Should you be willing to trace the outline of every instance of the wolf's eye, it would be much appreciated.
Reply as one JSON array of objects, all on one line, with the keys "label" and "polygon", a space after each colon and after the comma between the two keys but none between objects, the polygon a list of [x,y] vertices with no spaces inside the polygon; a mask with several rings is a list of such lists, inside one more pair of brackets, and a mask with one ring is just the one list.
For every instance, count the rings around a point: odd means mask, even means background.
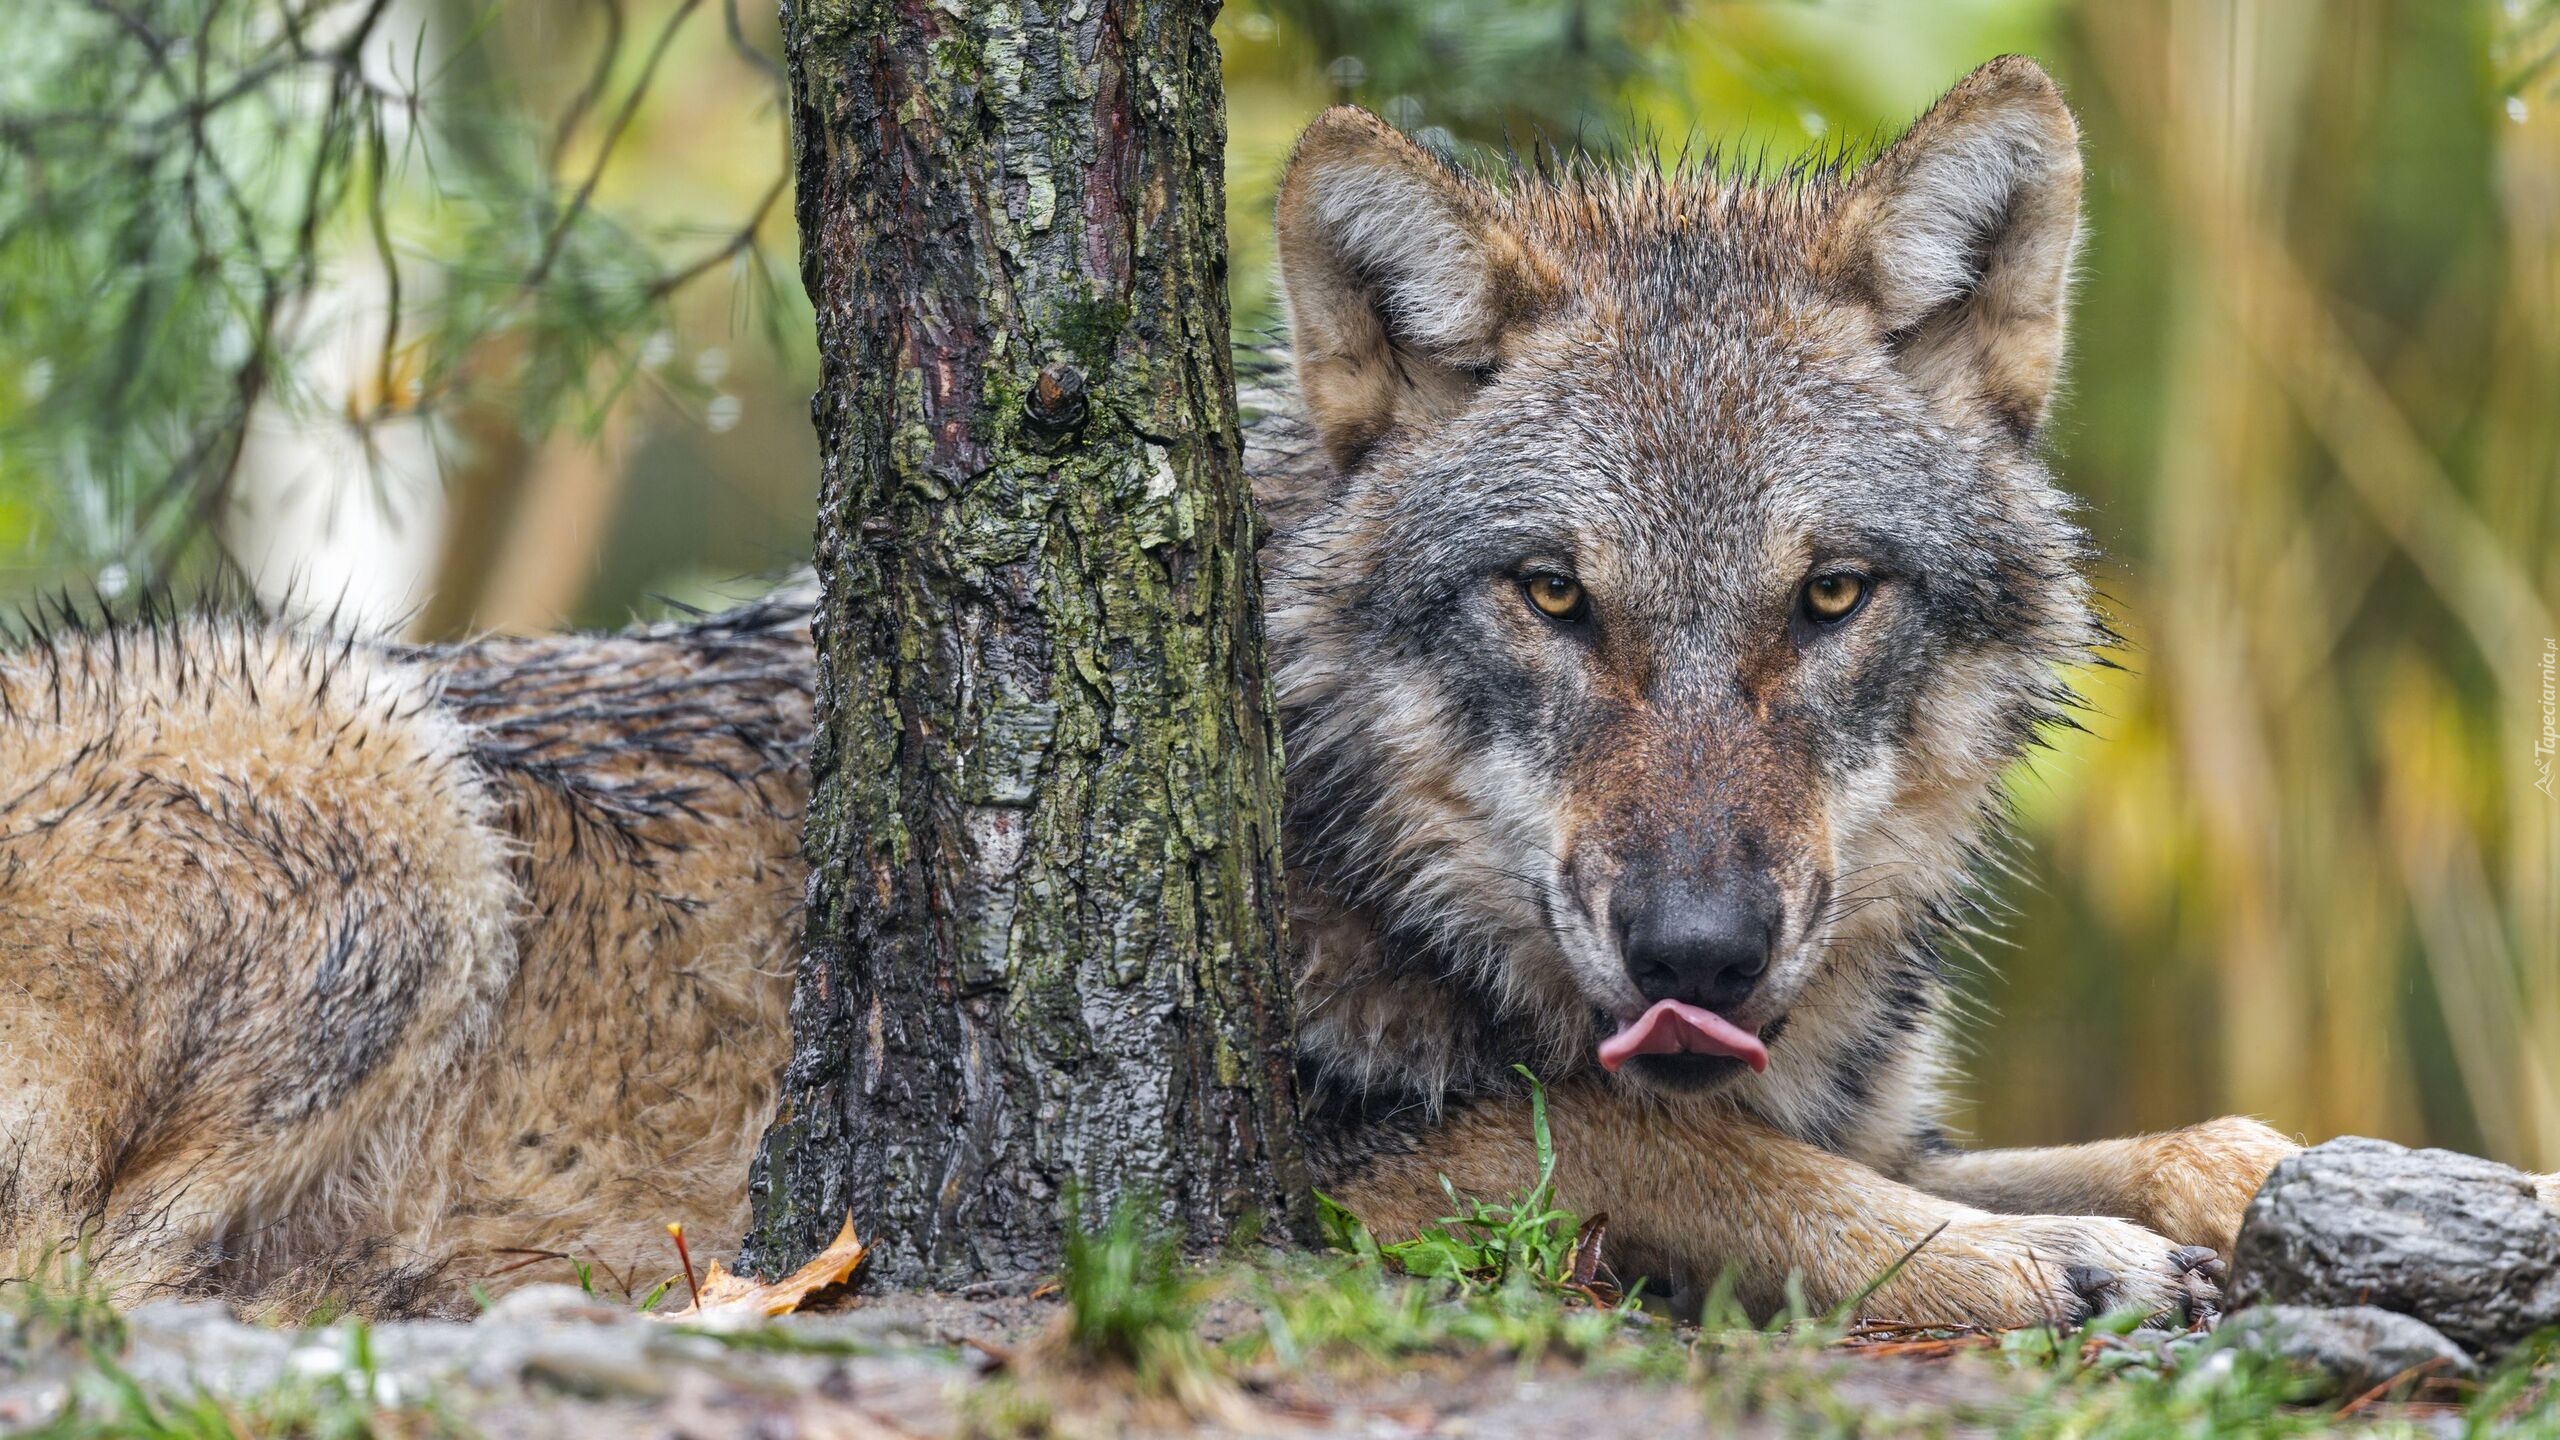
[{"label": "wolf's eye", "polygon": [[1552,619],[1563,622],[1579,621],[1588,609],[1587,595],[1579,583],[1571,578],[1550,572],[1541,572],[1527,577],[1522,583],[1524,592],[1532,605],[1541,613]]},{"label": "wolf's eye", "polygon": [[1853,572],[1839,571],[1816,575],[1804,586],[1802,604],[1809,619],[1821,624],[1836,624],[1848,618],[1861,608],[1870,588],[1866,578]]}]

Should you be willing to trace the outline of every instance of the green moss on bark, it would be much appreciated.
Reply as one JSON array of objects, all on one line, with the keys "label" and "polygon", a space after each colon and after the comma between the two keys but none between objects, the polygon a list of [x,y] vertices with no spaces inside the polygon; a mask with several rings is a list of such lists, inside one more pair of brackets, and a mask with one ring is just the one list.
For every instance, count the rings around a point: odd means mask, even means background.
[{"label": "green moss on bark", "polygon": [[1278,924],[1278,742],[1263,680],[1252,519],[1240,470],[1223,282],[1222,103],[1208,7],[1158,0],[952,7],[834,0],[786,5],[805,276],[821,326],[820,725],[808,835],[814,874],[791,1071],[756,1170],[748,1263],[770,1269],[814,1250],[850,1210],[876,1244],[875,1273],[896,1284],[1021,1278],[1056,1266],[1061,1196],[1072,1178],[1099,1197],[1145,1188],[1199,1241],[1215,1241],[1253,1214],[1304,1227],[1290,1072],[1291,1013]]}]

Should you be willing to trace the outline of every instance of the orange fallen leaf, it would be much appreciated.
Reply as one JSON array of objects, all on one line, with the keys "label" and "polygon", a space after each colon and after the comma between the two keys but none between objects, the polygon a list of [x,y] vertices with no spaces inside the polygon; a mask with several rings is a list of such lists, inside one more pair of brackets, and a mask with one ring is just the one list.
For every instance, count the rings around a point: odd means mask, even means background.
[{"label": "orange fallen leaf", "polygon": [[714,1316],[777,1316],[797,1311],[812,1295],[848,1280],[867,1256],[868,1246],[857,1237],[850,1214],[837,1237],[818,1255],[788,1276],[769,1282],[726,1271],[717,1260],[711,1262],[703,1276],[697,1301],[684,1309],[659,1317],[680,1322]]}]

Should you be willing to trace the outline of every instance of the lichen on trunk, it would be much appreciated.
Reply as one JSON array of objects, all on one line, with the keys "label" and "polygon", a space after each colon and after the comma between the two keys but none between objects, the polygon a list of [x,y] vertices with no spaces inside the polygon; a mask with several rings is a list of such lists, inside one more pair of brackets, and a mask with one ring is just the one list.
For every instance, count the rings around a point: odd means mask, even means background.
[{"label": "lichen on trunk", "polygon": [[753,1179],[756,1215],[746,1263],[771,1269],[810,1252],[851,1212],[875,1242],[876,1277],[896,1284],[1018,1279],[1055,1266],[1063,1190],[1149,1193],[1200,1242],[1217,1241],[1253,1215],[1301,1228],[1306,1184],[1295,1151],[1289,992],[1280,949],[1277,734],[1264,682],[1252,521],[1240,468],[1224,281],[1222,100],[1209,5],[1166,0],[929,4],[916,0],[800,0],[784,5],[804,267],[825,366],[812,411],[821,442],[818,741],[807,839],[814,870],[791,1067]]}]

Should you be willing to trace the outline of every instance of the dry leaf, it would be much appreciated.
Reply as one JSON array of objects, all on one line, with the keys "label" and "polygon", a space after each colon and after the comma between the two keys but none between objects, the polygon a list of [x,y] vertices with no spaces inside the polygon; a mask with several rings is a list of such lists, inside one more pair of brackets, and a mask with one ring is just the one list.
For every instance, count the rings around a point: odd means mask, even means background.
[{"label": "dry leaf", "polygon": [[1567,1274],[1561,1288],[1580,1294],[1593,1304],[1604,1308],[1615,1306],[1623,1300],[1623,1293],[1602,1257],[1609,1216],[1604,1211],[1584,1221],[1578,1231]]},{"label": "dry leaf", "polygon": [[711,1262],[702,1281],[698,1301],[683,1310],[659,1317],[682,1322],[710,1317],[779,1316],[797,1311],[813,1294],[849,1280],[867,1254],[868,1246],[857,1238],[850,1214],[838,1236],[817,1256],[786,1277],[770,1282],[727,1272],[717,1260]]}]

